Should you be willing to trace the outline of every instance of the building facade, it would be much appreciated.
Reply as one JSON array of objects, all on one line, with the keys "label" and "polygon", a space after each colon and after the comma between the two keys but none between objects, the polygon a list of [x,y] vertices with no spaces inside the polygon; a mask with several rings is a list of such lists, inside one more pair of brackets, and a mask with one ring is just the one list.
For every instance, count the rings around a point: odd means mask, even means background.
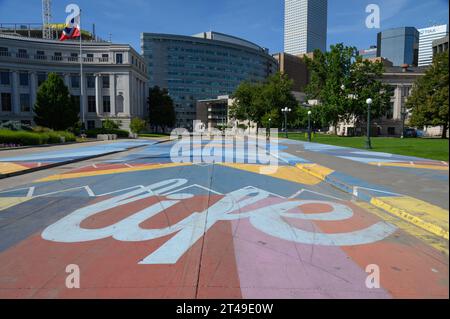
[{"label": "building facade", "polygon": [[227,96],[220,96],[215,99],[201,100],[197,101],[197,106],[196,119],[201,122],[205,125],[205,129],[210,133],[212,129],[225,128],[228,124],[229,118],[228,114],[229,112],[229,108],[232,104],[232,100]]},{"label": "building facade", "polygon": [[405,64],[412,66],[417,66],[418,60],[419,37],[419,33],[417,29],[413,27],[401,27],[399,28],[389,29],[382,32],[378,33],[377,44],[377,57],[381,57],[390,60],[394,66],[401,66]]},{"label": "building facade", "polygon": [[[372,126],[372,134],[376,136],[392,136],[398,137],[402,135],[402,127],[408,125],[408,121],[411,115],[406,108],[406,104],[408,97],[412,94],[413,86],[417,79],[425,75],[426,68],[416,67],[405,67],[387,66],[380,80],[391,87],[393,91],[393,95],[391,99],[391,107],[387,114],[381,118],[377,119],[373,119]],[[354,122],[351,121],[347,123],[339,123],[337,129],[337,133],[344,136],[365,135],[366,131],[365,122],[359,127],[355,126]],[[335,129],[331,127],[331,132]]]},{"label": "building facade", "polygon": [[418,31],[420,35],[419,37],[419,41],[418,66],[427,66],[432,64],[433,60],[433,41],[440,39],[448,35],[448,25],[437,25],[439,26],[434,26],[426,28],[420,29]]},{"label": "building facade", "polygon": [[[83,81],[80,81],[80,50],[78,41],[60,41],[5,35],[0,33],[0,121],[19,121],[25,124],[33,124],[33,108],[39,86],[46,80],[49,73],[55,73],[63,79],[71,94],[79,102],[81,94],[80,82],[84,82],[84,111],[87,128],[101,127],[103,119],[108,118],[120,121],[122,129],[129,129],[130,120],[134,117],[145,117],[147,108],[147,67],[142,56],[137,53],[131,46],[101,42],[87,41],[83,43]],[[83,114],[80,107],[80,119]]]},{"label": "building facade", "polygon": [[449,48],[449,37],[448,35],[445,37],[440,39],[434,40],[432,44],[433,50],[433,56],[441,53],[448,52]]},{"label": "building facade", "polygon": [[304,60],[301,56],[296,56],[285,53],[278,53],[273,55],[279,64],[279,71],[282,73],[287,75],[289,79],[293,80],[293,91],[298,92],[305,92],[305,89],[309,82],[310,73],[306,64]]},{"label": "building facade", "polygon": [[142,50],[148,69],[149,85],[168,89],[169,93],[175,104],[176,120],[177,127],[192,128],[196,115],[196,104],[198,100],[213,99],[221,95],[231,95],[242,81],[258,82],[264,80],[269,76],[276,73],[278,68],[276,60],[268,54],[268,50],[246,40],[215,32],[206,32],[192,36],[188,36],[146,33],[141,34],[141,42]]},{"label": "building facade", "polygon": [[312,52],[317,49],[325,52],[327,48],[327,38],[328,0],[285,0],[284,52],[294,55]]}]

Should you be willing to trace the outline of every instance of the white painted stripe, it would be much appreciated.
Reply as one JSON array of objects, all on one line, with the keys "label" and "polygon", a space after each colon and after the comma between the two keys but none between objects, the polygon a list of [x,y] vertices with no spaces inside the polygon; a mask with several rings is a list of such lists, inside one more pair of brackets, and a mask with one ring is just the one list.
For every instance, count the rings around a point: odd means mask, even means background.
[{"label": "white painted stripe", "polygon": [[30,187],[26,197],[33,197],[34,191],[35,191],[35,187]]}]

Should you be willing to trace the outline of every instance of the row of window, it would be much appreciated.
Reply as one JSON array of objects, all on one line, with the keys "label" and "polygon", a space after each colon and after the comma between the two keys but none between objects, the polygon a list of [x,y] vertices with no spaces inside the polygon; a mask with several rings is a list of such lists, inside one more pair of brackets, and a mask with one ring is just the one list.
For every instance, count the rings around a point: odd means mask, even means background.
[{"label": "row of window", "polygon": [[[11,93],[1,93],[0,96],[0,108],[2,112],[11,112],[12,110],[12,97]],[[20,111],[25,113],[30,112],[31,112],[31,104],[30,95],[28,94],[21,94],[19,95],[20,103]]]},{"label": "row of window", "polygon": [[[11,81],[10,72],[4,71],[0,71],[0,85],[7,86],[11,85]],[[30,81],[28,72],[19,72],[19,85],[24,87],[28,87]],[[70,75],[70,83],[72,88],[80,88],[80,75]],[[86,76],[87,84],[87,88],[95,89],[95,76],[91,74]],[[37,83],[39,87],[43,82],[45,82],[47,78],[47,73],[43,72],[37,72]],[[110,80],[109,76],[102,76],[102,86],[105,90],[110,88]],[[57,74],[62,77],[64,75]]]},{"label": "row of window", "polygon": [[[12,112],[12,97],[11,93],[0,93],[0,108],[2,112]],[[29,94],[20,94],[20,111],[26,113],[31,111],[31,102]],[[88,96],[88,113],[96,113],[97,109],[96,96]],[[103,113],[111,113],[111,100],[110,96],[103,96]],[[117,108],[118,106],[117,112],[122,113],[124,112],[123,108],[123,104],[118,103]],[[75,102],[78,106],[80,103],[80,96],[72,96]]]}]

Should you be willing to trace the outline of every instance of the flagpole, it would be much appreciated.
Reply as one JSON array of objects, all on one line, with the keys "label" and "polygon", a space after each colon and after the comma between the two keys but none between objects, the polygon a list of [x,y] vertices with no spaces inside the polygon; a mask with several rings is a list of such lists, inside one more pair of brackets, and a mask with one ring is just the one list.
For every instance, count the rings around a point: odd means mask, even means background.
[{"label": "flagpole", "polygon": [[82,120],[82,129],[85,129],[85,118],[84,99],[84,90],[83,69],[83,57],[82,42],[82,38],[81,17],[81,8],[80,10],[79,22],[80,42],[80,104]]}]

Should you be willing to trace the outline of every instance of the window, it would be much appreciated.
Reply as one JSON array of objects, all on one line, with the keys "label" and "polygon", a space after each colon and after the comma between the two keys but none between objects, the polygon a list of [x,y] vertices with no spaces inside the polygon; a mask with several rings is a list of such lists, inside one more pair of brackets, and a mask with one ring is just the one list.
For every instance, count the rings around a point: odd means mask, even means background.
[{"label": "window", "polygon": [[37,74],[37,78],[38,86],[42,85],[42,83],[44,83],[47,79],[47,74],[44,72],[38,72]]},{"label": "window", "polygon": [[1,93],[1,110],[4,112],[10,112],[12,111],[11,94],[9,93]]},{"label": "window", "polygon": [[80,88],[80,77],[77,75],[71,75],[70,80],[71,78],[71,87],[74,88]]},{"label": "window", "polygon": [[29,84],[29,77],[28,73],[24,72],[21,72],[19,75],[19,80],[20,86],[28,86]]},{"label": "window", "polygon": [[95,77],[91,74],[89,75],[87,75],[87,88],[91,89],[95,88]]},{"label": "window", "polygon": [[106,113],[110,113],[111,111],[111,105],[110,96],[103,96],[103,112]]},{"label": "window", "polygon": [[29,112],[31,111],[30,102],[30,95],[28,94],[20,94],[20,106],[21,112]]},{"label": "window", "polygon": [[62,53],[60,52],[55,52],[53,58],[53,60],[58,61],[62,61]]},{"label": "window", "polygon": [[103,88],[105,89],[109,89],[110,87],[110,80],[109,76],[102,76]]},{"label": "window", "polygon": [[91,113],[96,113],[97,109],[96,111],[96,97],[94,96],[88,96],[88,112]]},{"label": "window", "polygon": [[18,49],[18,52],[17,57],[22,58],[28,58],[28,53],[26,49]]},{"label": "window", "polygon": [[116,64],[123,64],[123,54],[119,53],[117,54],[116,55]]},{"label": "window", "polygon": [[1,71],[0,74],[0,84],[3,85],[10,85],[10,76],[9,72],[5,71]]},{"label": "window", "polygon": [[95,129],[96,123],[94,120],[91,120],[87,121],[87,126],[88,130],[90,130]]},{"label": "window", "polygon": [[386,115],[386,119],[393,119],[394,109],[394,102],[391,102],[391,105],[389,110]]},{"label": "window", "polygon": [[72,98],[74,105],[79,106],[81,107],[81,103],[80,96],[78,96],[72,95]]}]

